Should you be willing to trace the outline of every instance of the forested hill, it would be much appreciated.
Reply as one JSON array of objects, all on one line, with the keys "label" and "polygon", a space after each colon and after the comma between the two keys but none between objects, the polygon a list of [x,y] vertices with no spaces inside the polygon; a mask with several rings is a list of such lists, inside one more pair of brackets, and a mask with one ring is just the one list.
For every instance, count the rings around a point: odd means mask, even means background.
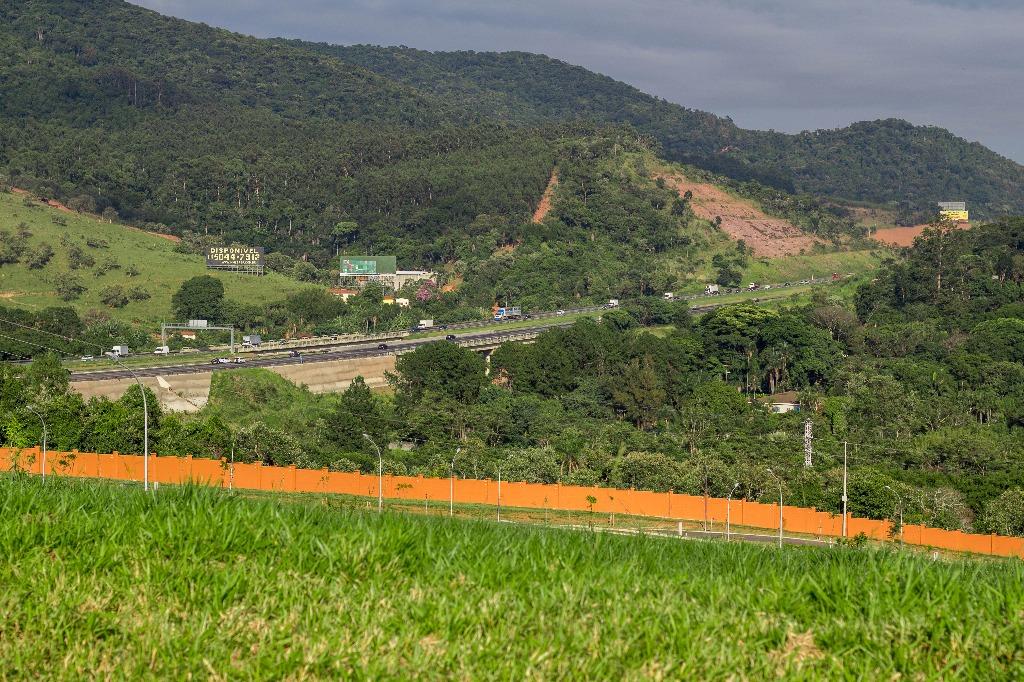
[{"label": "forested hill", "polygon": [[[667,154],[736,177],[858,198],[914,200],[920,207],[945,198],[966,198],[976,213],[1024,209],[1022,167],[937,130],[902,128],[900,123],[868,124],[838,132],[791,136],[741,131],[727,119],[660,101],[611,79],[534,54],[436,54],[396,48],[337,47],[292,41],[257,39],[169,17],[117,0],[27,0],[0,4],[0,183],[23,187],[87,212],[105,212],[154,229],[261,245],[324,265],[340,251],[394,253],[405,266],[430,266],[479,257],[524,241],[568,247],[579,236],[613,238],[634,178],[616,158],[631,150],[648,156],[655,139]],[[555,166],[581,175],[583,213],[564,203],[558,229],[531,228],[529,221]],[[655,222],[641,245],[619,240],[618,247],[664,255],[675,247],[663,238],[672,229]],[[594,213],[588,177],[617,198]],[[460,252],[467,238],[484,233],[493,238],[468,256]],[[605,178],[590,177],[599,165]]]},{"label": "forested hill", "polygon": [[730,119],[680,106],[646,94],[624,83],[542,55],[523,53],[456,52],[434,53],[408,48],[291,43],[305,45],[431,93],[475,107],[478,111],[512,121],[532,123],[582,118],[601,122],[628,123],[657,137],[669,159],[686,161],[741,179],[753,178],[788,190],[851,199],[900,203],[911,209],[930,208],[943,198],[968,200],[978,217],[1024,212],[1024,167],[982,146],[960,138],[941,128],[917,126],[895,119],[857,123],[841,129],[790,134],[740,129]]}]

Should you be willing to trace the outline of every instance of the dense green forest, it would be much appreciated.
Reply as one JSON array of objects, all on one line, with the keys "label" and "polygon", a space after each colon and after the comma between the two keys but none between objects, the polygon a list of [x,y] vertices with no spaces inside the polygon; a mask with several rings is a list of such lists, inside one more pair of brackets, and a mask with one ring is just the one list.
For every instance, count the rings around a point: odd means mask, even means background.
[{"label": "dense green forest", "polygon": [[[694,320],[685,307],[653,297],[636,300],[593,321],[545,332],[531,345],[505,344],[492,355],[488,371],[480,354],[441,341],[399,357],[390,395],[373,394],[359,379],[340,395],[316,396],[272,374],[250,370],[216,374],[208,405],[194,416],[162,415],[151,399],[151,424],[158,453],[221,457],[231,449],[240,460],[372,471],[377,459],[363,432],[384,445],[388,471],[444,475],[455,448],[462,448],[455,464],[460,476],[493,476],[500,464],[507,479],[622,486],[724,496],[737,482],[748,499],[769,499],[773,494],[768,466],[783,475],[789,502],[834,511],[839,509],[843,446],[847,444],[850,461],[850,509],[857,515],[893,518],[901,508],[907,522],[1024,535],[1024,285],[1024,219],[1013,219],[969,230],[931,229],[902,260],[889,262],[875,280],[861,285],[852,304],[819,292],[810,303],[775,310],[746,305],[726,306]],[[51,353],[28,365],[4,367],[0,381],[0,442],[26,446],[39,441],[39,421],[23,406],[33,403],[50,418],[52,447],[132,452],[141,448],[138,390],[117,401],[84,399],[68,391],[66,373]],[[774,415],[762,405],[769,394],[796,391],[802,411]],[[804,420],[814,422],[814,466],[803,467]],[[640,325],[661,326],[658,335]]]},{"label": "dense green forest", "polygon": [[[341,250],[396,253],[404,267],[431,266],[448,261],[472,233],[493,218],[515,230],[527,223],[553,168],[572,161],[572,148],[616,137],[733,177],[791,190],[930,206],[937,199],[966,198],[977,215],[1021,208],[1021,167],[938,130],[911,128],[897,122],[864,123],[846,130],[790,136],[740,131],[730,121],[651,98],[613,80],[534,55],[435,54],[402,49],[347,48],[251,38],[167,17],[118,1],[31,0],[0,7],[0,172],[3,181],[85,210],[176,233],[262,245],[323,267]],[[610,261],[597,246],[587,257]]]},{"label": "dense green forest", "polygon": [[448,52],[433,53],[405,47],[339,46],[287,41],[358,65],[447,100],[468,103],[477,111],[509,121],[533,123],[574,120],[629,124],[658,139],[667,158],[692,164],[741,180],[753,179],[788,191],[889,203],[913,211],[932,210],[935,202],[949,196],[968,201],[979,218],[1024,213],[1024,167],[977,144],[958,138],[944,129],[892,119],[857,123],[845,128],[804,132],[796,135],[739,128],[728,118],[688,108],[648,95],[624,83],[554,59],[530,53]]}]

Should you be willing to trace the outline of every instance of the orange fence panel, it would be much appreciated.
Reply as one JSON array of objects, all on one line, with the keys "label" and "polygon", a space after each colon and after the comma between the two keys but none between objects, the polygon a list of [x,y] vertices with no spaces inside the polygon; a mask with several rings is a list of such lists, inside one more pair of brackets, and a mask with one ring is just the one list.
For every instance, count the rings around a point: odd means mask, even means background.
[{"label": "orange fence panel", "polygon": [[[509,507],[626,514],[696,521],[708,520],[712,524],[724,525],[727,512],[733,525],[773,530],[778,528],[779,505],[688,495],[596,487],[551,485],[503,481],[500,488],[500,504]],[[158,457],[152,454],[149,459],[150,481],[176,484],[190,481],[206,485],[259,490],[330,493],[377,497],[379,477],[355,472],[335,472],[246,464],[229,464],[223,461],[185,457]],[[143,480],[144,459],[138,455],[48,451],[45,472],[58,475],[136,481]],[[971,534],[907,524],[902,530],[902,540],[908,544],[975,553],[1024,558],[1024,538]],[[438,503],[448,502],[452,484],[451,479],[384,475],[383,480],[384,497]],[[783,506],[783,525],[786,532],[838,538],[842,532],[842,516],[807,508]],[[454,488],[455,502],[492,505],[499,502],[498,483],[488,479],[455,479]],[[36,474],[42,473],[41,449],[37,448],[0,448],[0,472],[16,468]],[[900,534],[890,538],[891,521],[847,517],[848,537],[863,533],[874,540],[900,539]]]}]

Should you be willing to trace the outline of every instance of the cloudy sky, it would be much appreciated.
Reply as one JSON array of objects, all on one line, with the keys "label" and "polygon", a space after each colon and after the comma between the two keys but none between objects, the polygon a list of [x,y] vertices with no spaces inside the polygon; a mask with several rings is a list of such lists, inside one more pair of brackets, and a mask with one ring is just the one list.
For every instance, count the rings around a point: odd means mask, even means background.
[{"label": "cloudy sky", "polygon": [[893,117],[945,127],[972,141],[978,141],[1019,162],[1024,162],[1024,0],[433,0],[131,0],[159,12],[261,37],[280,36],[342,44],[404,45],[429,50],[519,50],[543,53],[608,75],[676,103],[729,116],[742,127],[795,131],[843,126],[857,120]]}]

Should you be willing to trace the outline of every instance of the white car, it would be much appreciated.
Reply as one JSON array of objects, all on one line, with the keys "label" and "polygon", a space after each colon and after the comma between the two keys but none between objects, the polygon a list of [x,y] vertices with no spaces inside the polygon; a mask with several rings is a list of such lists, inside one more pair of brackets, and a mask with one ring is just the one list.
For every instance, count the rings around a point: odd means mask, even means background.
[{"label": "white car", "polygon": [[86,362],[95,360],[94,356],[90,355],[85,355],[80,358],[80,360]]},{"label": "white car", "polygon": [[559,316],[563,316],[566,314],[565,311],[560,309],[556,311],[556,315]]},{"label": "white car", "polygon": [[232,357],[230,361],[235,364],[241,364],[246,362],[246,359],[241,357]]}]

